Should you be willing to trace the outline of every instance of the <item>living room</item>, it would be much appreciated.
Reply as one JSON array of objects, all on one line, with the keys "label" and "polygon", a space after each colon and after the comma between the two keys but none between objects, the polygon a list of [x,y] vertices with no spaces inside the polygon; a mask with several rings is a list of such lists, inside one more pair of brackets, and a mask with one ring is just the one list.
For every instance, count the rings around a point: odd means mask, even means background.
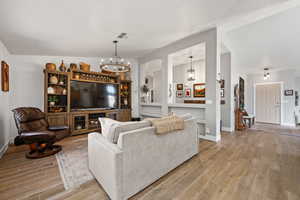
[{"label": "living room", "polygon": [[[296,0],[245,1],[241,2],[195,1],[191,2],[171,1],[132,2],[116,1],[46,1],[42,2],[30,1],[5,0],[0,3],[0,59],[1,63],[0,120],[0,199],[204,199],[299,199],[299,136],[300,110],[297,106],[300,75],[298,67],[299,61],[295,52],[299,43],[297,36],[299,23],[297,19],[300,3]],[[259,92],[261,87],[272,86],[280,86],[270,115],[268,104],[260,98],[267,92]],[[273,33],[277,29],[279,37]],[[285,30],[278,31],[278,26]]]}]

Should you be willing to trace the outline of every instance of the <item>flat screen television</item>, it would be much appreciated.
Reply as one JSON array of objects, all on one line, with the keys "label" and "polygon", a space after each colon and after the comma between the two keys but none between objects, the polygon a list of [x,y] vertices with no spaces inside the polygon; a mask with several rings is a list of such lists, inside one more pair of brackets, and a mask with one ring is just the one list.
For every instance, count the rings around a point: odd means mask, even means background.
[{"label": "flat screen television", "polygon": [[105,83],[107,84],[75,81],[71,81],[71,109],[94,109],[98,108],[109,109],[117,109],[119,106],[119,97],[118,93],[119,89],[117,84],[113,84]]}]

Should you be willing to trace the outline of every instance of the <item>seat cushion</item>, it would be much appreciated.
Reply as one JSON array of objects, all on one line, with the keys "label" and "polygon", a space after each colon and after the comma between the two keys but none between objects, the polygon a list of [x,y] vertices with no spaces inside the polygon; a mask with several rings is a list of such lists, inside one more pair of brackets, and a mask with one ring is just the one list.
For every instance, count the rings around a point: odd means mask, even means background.
[{"label": "seat cushion", "polygon": [[151,124],[149,121],[129,122],[121,122],[108,118],[99,118],[99,119],[101,126],[101,132],[104,137],[109,141],[116,144],[118,141],[118,140],[120,133],[134,130],[151,126]]},{"label": "seat cushion", "polygon": [[29,144],[39,142],[47,142],[54,141],[55,139],[55,133],[48,131],[41,131],[37,132],[27,132],[21,133],[19,137],[25,144]]}]

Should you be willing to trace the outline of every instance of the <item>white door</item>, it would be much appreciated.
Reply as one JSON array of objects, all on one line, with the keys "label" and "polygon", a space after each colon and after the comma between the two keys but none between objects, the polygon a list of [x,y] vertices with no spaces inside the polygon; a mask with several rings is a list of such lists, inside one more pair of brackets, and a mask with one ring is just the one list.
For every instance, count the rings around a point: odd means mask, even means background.
[{"label": "white door", "polygon": [[256,100],[255,104],[256,114],[256,121],[259,122],[269,123],[280,124],[281,108],[281,85],[279,84],[267,84],[263,85],[256,85]]}]

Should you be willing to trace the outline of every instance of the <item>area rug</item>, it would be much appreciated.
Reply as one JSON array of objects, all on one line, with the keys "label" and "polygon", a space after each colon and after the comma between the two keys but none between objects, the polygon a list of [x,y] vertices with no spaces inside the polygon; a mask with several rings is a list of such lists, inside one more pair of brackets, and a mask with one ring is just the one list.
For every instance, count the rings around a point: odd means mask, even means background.
[{"label": "area rug", "polygon": [[87,138],[79,138],[76,140],[72,141],[72,145],[67,145],[63,146],[63,150],[56,154],[56,158],[58,163],[60,174],[61,176],[66,190],[76,188],[80,186],[82,184],[94,179],[94,178],[89,170],[88,165],[88,143]]}]

